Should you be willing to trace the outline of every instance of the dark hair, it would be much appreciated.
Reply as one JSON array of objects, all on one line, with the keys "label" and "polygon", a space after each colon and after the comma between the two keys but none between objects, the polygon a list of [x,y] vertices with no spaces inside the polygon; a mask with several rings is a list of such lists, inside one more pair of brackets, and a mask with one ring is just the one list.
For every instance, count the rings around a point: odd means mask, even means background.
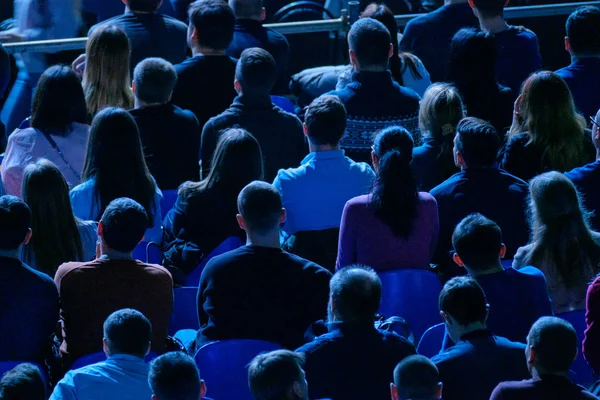
[{"label": "dark hair", "polygon": [[600,8],[589,6],[577,8],[568,18],[566,24],[566,33],[570,43],[572,53],[581,56],[600,54]]},{"label": "dark hair", "polygon": [[126,253],[133,251],[138,244],[142,240],[147,227],[147,214],[143,207],[138,203],[128,198],[120,198],[114,200],[107,206],[101,219],[103,227],[103,239],[109,248],[117,251]]},{"label": "dark hair", "polygon": [[155,359],[151,362],[148,376],[148,383],[154,394],[158,400],[198,400],[201,388],[201,380],[199,371],[193,358],[181,352],[169,352]]},{"label": "dark hair", "polygon": [[56,65],[49,68],[42,74],[38,82],[32,104],[31,126],[42,131],[50,134],[64,136],[69,135],[72,123],[78,123],[87,124],[88,118],[87,108],[84,93],[81,82],[75,73],[69,67]]},{"label": "dark hair", "polygon": [[129,9],[133,12],[152,12],[157,11],[161,3],[161,0],[126,0],[127,5]]},{"label": "dark hair", "polygon": [[383,23],[371,18],[363,18],[356,21],[352,26],[348,34],[348,41],[350,49],[355,55],[362,68],[366,69],[370,67],[387,68],[389,56],[389,48],[391,41],[390,33]]},{"label": "dark hair", "polygon": [[382,289],[380,280],[377,274],[372,268],[358,265],[353,265],[338,270],[333,276],[330,281],[330,294],[331,300],[335,305],[335,313],[343,322],[362,321],[372,321],[380,306]]},{"label": "dark hair", "polygon": [[263,0],[229,0],[228,4],[233,9],[234,13],[238,19],[256,19],[260,18],[262,12],[263,6]]},{"label": "dark hair", "polygon": [[274,229],[278,229],[282,206],[281,196],[277,189],[270,184],[260,181],[254,181],[243,188],[238,197],[238,210],[244,219],[248,228],[253,231],[260,233],[266,233]]},{"label": "dark hair", "polygon": [[347,116],[346,108],[341,100],[337,96],[323,95],[310,102],[312,103],[306,109],[304,121],[307,128],[308,136],[309,141],[316,145],[329,145],[333,146],[338,145],[345,133]]},{"label": "dark hair", "polygon": [[236,19],[234,12],[224,0],[198,0],[190,4],[188,11],[189,21],[191,26],[196,29],[198,44],[202,45],[214,50],[225,50],[230,44],[233,39],[234,30]]},{"label": "dark hair", "polygon": [[83,172],[82,182],[95,178],[94,186],[96,199],[100,205],[100,210],[94,220],[98,220],[110,202],[115,199],[122,197],[128,197],[140,203],[144,208],[148,217],[147,227],[153,227],[156,189],[156,184],[147,167],[143,152],[137,125],[134,119],[127,111],[117,108],[106,108],[98,113],[94,119],[91,126]]},{"label": "dark hair", "polygon": [[489,18],[499,16],[503,16],[504,12],[504,8],[508,0],[473,0],[473,4],[479,13],[483,18]]},{"label": "dark hair", "polygon": [[535,349],[536,359],[535,366],[542,369],[541,373],[565,373],[569,371],[571,365],[576,358],[578,346],[578,339],[576,331],[569,322],[557,317],[543,317],[536,321],[532,326],[527,339],[528,346]]},{"label": "dark hair", "polygon": [[134,70],[134,75],[133,79],[136,85],[136,97],[145,102],[150,104],[155,103],[159,103],[163,104],[169,102],[170,98],[178,79],[177,72],[171,63],[161,58],[147,58],[138,63]]},{"label": "dark hair", "polygon": [[58,168],[51,162],[45,159],[41,159],[36,162],[27,166],[23,174],[22,197],[31,210],[32,218],[31,226],[34,233],[28,245],[23,247],[22,260],[28,264],[35,264],[38,269],[53,277],[58,267],[63,263],[71,261],[88,261],[83,259],[83,249],[77,219],[74,217],[69,197],[69,187],[64,177]]},{"label": "dark hair", "polygon": [[457,149],[461,154],[468,168],[476,168],[491,167],[496,161],[500,145],[500,140],[496,130],[490,123],[480,119],[472,117],[467,117],[460,121],[457,127],[457,133],[455,139],[455,144]]},{"label": "dark hair", "polygon": [[277,400],[287,398],[287,394],[295,383],[304,381],[304,373],[302,369],[304,362],[304,357],[300,354],[287,350],[278,350],[257,355],[250,363],[248,369],[248,382],[250,390],[255,400]]},{"label": "dark hair", "polygon": [[266,50],[259,48],[248,48],[243,51],[237,63],[235,77],[240,83],[244,94],[269,94],[275,83],[277,72],[276,64],[272,55]]},{"label": "dark hair", "polygon": [[487,315],[487,304],[485,294],[483,290],[476,280],[466,277],[456,277],[447,282],[444,286],[439,297],[439,309],[452,317],[460,324],[465,326],[476,322],[485,322]]},{"label": "dark hair", "polygon": [[46,400],[46,385],[39,369],[35,365],[27,363],[23,363],[18,365],[11,370],[5,373],[0,381],[0,400]]},{"label": "dark hair", "polygon": [[435,364],[429,358],[419,355],[415,355],[404,358],[397,366],[394,371],[394,383],[398,391],[399,396],[403,399],[416,398],[428,398],[436,394],[438,390],[440,381],[439,372]]},{"label": "dark hair", "polygon": [[493,221],[478,213],[474,213],[464,218],[456,227],[452,236],[452,242],[454,249],[466,266],[474,270],[482,270],[495,265],[499,262],[499,254],[502,243],[502,233],[500,227]]},{"label": "dark hair", "polygon": [[396,236],[404,238],[408,237],[411,233],[416,216],[419,197],[417,186],[410,164],[412,160],[413,140],[409,132],[400,126],[391,126],[376,133],[373,149],[375,154],[379,159],[379,165],[370,199],[369,206],[375,210],[375,214],[388,225]]},{"label": "dark hair", "polygon": [[17,250],[24,240],[31,226],[31,212],[27,204],[17,197],[9,195],[0,196],[0,250]]},{"label": "dark hair", "polygon": [[152,326],[149,320],[139,311],[132,309],[122,309],[112,313],[105,321],[103,326],[104,336],[108,343],[111,354],[128,354],[144,358],[147,353],[152,336]]}]

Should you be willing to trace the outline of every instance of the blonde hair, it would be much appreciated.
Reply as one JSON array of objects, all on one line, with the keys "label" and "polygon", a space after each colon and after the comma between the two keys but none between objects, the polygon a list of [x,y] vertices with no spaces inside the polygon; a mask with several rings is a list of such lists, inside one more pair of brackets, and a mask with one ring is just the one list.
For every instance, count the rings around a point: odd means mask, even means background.
[{"label": "blonde hair", "polygon": [[83,80],[83,86],[89,114],[93,116],[104,107],[111,106],[128,109],[133,107],[133,96],[130,84],[130,50],[129,41],[124,31],[114,25],[100,26],[93,31],[88,41],[86,51],[86,65]]}]

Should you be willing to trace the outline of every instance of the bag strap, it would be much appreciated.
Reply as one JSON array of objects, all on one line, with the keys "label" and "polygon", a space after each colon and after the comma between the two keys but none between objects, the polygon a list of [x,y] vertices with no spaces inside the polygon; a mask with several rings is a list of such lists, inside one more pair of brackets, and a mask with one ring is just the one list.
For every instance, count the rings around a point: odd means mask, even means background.
[{"label": "bag strap", "polygon": [[58,154],[67,167],[75,176],[79,181],[81,180],[81,176],[80,175],[70,164],[60,149],[57,144],[51,136],[51,135],[46,132],[42,131],[42,133],[50,144]]}]

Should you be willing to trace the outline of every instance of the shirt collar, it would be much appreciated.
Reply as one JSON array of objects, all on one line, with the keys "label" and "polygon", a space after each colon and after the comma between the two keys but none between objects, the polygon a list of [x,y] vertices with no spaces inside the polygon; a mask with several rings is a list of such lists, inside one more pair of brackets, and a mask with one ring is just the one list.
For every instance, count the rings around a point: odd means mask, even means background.
[{"label": "shirt collar", "polygon": [[245,29],[249,31],[254,31],[262,29],[263,26],[261,22],[256,20],[250,19],[237,19],[236,24],[236,28],[240,28]]},{"label": "shirt collar", "polygon": [[126,361],[141,362],[145,363],[145,361],[141,358],[133,355],[125,354],[114,354],[116,355],[112,355],[107,358],[107,361],[115,361],[117,362],[122,361]]},{"label": "shirt collar", "polygon": [[301,164],[307,163],[313,160],[321,160],[340,159],[345,157],[345,150],[330,150],[326,151],[313,152],[309,153],[302,161]]},{"label": "shirt collar", "polygon": [[368,85],[386,84],[388,85],[393,83],[391,74],[388,69],[388,71],[375,72],[369,71],[354,71],[352,74],[352,83],[356,82],[370,84]]},{"label": "shirt collar", "polygon": [[267,95],[263,96],[247,95],[242,94],[235,97],[232,106],[240,108],[255,109],[268,109],[273,108],[273,104],[270,96]]}]

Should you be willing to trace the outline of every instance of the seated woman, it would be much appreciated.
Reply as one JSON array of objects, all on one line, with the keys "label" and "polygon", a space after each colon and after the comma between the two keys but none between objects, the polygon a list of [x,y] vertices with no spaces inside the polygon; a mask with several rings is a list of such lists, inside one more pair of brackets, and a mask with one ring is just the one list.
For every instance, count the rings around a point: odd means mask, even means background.
[{"label": "seated woman", "polygon": [[514,257],[513,268],[517,269],[528,266],[533,266],[541,270],[545,275],[555,314],[576,310],[585,309],[585,303],[587,286],[600,270],[600,234],[589,229],[588,214],[581,204],[581,199],[573,183],[561,173],[554,171],[540,175],[530,181],[530,199],[529,210],[531,217],[530,221],[531,239],[529,244],[519,249]]},{"label": "seated woman", "polygon": [[429,193],[419,192],[410,165],[412,158],[413,140],[409,132],[401,127],[390,127],[379,132],[375,137],[372,155],[373,164],[377,174],[373,189],[370,194],[354,198],[347,202],[342,216],[337,264],[337,269],[354,264],[368,265],[378,271],[406,268],[427,269],[435,248],[439,229],[438,213],[436,200]]},{"label": "seated woman", "polygon": [[148,229],[143,241],[160,243],[162,239],[161,218],[160,204],[162,195],[148,169],[144,157],[137,126],[134,119],[127,111],[117,108],[106,108],[97,114],[92,123],[81,184],[71,190],[70,198],[74,213],[79,219],[99,221],[107,205],[113,200],[123,197],[127,197],[136,201],[144,207],[148,215]]},{"label": "seated woman", "polygon": [[53,277],[59,266],[65,262],[78,261],[86,262],[96,258],[97,226],[94,221],[83,221],[74,217],[69,197],[69,188],[65,179],[58,168],[51,161],[41,159],[26,168],[24,173],[22,197],[31,210],[32,216],[31,228],[34,233],[28,244],[22,248],[22,261],[32,267]]}]

